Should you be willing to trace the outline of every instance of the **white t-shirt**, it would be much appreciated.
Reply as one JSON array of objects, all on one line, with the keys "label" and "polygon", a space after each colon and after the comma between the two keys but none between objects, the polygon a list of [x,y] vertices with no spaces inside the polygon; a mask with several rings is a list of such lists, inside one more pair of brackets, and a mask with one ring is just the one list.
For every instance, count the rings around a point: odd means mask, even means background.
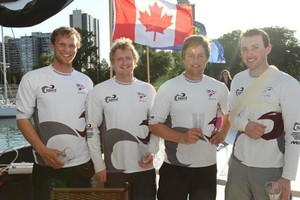
[{"label": "white t-shirt", "polygon": [[[240,131],[239,132],[236,137],[233,149],[233,154],[237,160],[250,167],[271,168],[278,168],[283,167],[283,177],[291,180],[295,180],[297,169],[299,156],[300,134],[300,108],[299,104],[300,94],[300,87],[298,81],[287,74],[279,71],[274,80],[270,81],[262,92],[261,97],[262,101],[260,105],[245,105],[240,113],[232,122],[232,127]],[[238,97],[255,79],[255,78],[249,76],[249,71],[248,69],[235,75],[231,85],[230,102],[230,107],[233,107]],[[269,137],[269,139],[264,139],[262,138],[254,140],[249,137],[243,132],[248,121],[255,121],[266,126],[266,129],[263,137]]]},{"label": "white t-shirt", "polygon": [[201,81],[196,82],[186,79],[184,75],[182,74],[163,84],[158,90],[154,104],[150,114],[149,124],[165,123],[168,117],[170,117],[170,126],[184,133],[188,129],[192,128],[192,113],[205,113],[205,122],[203,131],[206,137],[206,140],[200,140],[194,144],[178,144],[173,142],[165,141],[165,162],[178,166],[193,167],[201,167],[210,166],[216,163],[216,146],[211,144],[207,139],[215,128],[218,109],[219,105],[224,115],[228,114],[228,104],[229,92],[225,84],[208,76],[204,75]]},{"label": "white t-shirt", "polygon": [[[43,142],[47,147],[57,149],[61,151],[68,147],[69,147],[75,152],[75,159],[65,163],[64,167],[74,166],[85,163],[90,159],[86,138],[85,106],[88,92],[92,90],[93,84],[89,77],[75,70],[72,73],[66,74],[56,71],[51,65],[26,73],[23,77],[18,89],[16,104],[18,112],[17,115],[17,119],[25,118],[29,119],[33,116],[35,126],[38,134]],[[35,161],[39,164],[44,165],[42,160],[34,150]]]},{"label": "white t-shirt", "polygon": [[[89,96],[88,111],[88,120],[91,125],[92,130],[89,134],[88,138],[88,142],[90,149],[92,159],[94,163],[96,173],[106,168],[109,172],[117,172],[132,173],[146,170],[137,165],[140,158],[140,155],[138,149],[138,144],[143,142],[139,138],[143,139],[147,142],[149,141],[150,153],[156,154],[159,147],[159,141],[157,137],[153,135],[149,135],[148,123],[147,119],[155,97],[156,92],[152,85],[149,84],[136,79],[131,84],[118,83],[114,77],[95,86],[92,92]],[[98,126],[104,121],[103,113],[105,117],[105,128],[101,134],[102,137],[100,138]],[[104,153],[104,161],[101,155],[103,149]],[[105,145],[100,149],[100,143]]]}]

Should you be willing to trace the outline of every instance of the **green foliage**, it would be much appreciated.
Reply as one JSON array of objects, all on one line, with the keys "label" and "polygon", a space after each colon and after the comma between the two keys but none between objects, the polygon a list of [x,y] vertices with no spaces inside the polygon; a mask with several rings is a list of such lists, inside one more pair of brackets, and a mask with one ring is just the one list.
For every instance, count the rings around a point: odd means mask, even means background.
[{"label": "green foliage", "polygon": [[[226,61],[226,66],[228,66],[232,75],[237,73],[245,69],[245,65],[244,67],[241,63],[242,63],[240,56],[240,54],[239,41],[241,32],[242,31],[238,30],[233,31],[233,32],[225,34],[217,40],[222,44],[222,45],[224,49],[224,57]],[[222,70],[221,68],[220,72]]]},{"label": "green foliage", "polygon": [[[263,29],[270,35],[271,43],[273,47],[268,59],[269,64],[277,66],[281,70],[289,74],[297,79],[300,79],[300,44],[298,40],[294,36],[295,31],[289,30],[285,28],[277,27],[267,27]],[[230,33],[227,33],[220,37],[218,40],[222,45],[224,49],[224,55],[226,62],[225,64],[219,63],[208,63],[204,73],[219,80],[219,73],[224,69],[228,69],[231,73],[232,77],[237,73],[247,68],[243,63],[240,56],[240,50],[239,43],[241,31],[239,30],[235,30]],[[155,74],[155,79],[151,79],[151,82],[153,82],[155,87],[157,88],[164,82],[169,79],[178,75],[184,71],[184,66],[181,59],[180,52],[176,51],[171,52],[172,60],[171,65],[167,65],[167,70]],[[159,60],[159,57],[154,58]],[[150,61],[152,59],[150,55]]]},{"label": "green foliage", "polygon": [[73,68],[79,71],[83,71],[83,72],[91,68],[94,69],[96,69],[99,64],[98,50],[99,50],[95,45],[93,41],[94,36],[92,32],[90,32],[76,28],[76,30],[80,33],[82,41],[81,40],[82,45],[80,49],[79,48],[76,56],[73,62]]},{"label": "green foliage", "polygon": [[165,75],[164,76],[160,76],[155,82],[156,83],[153,83],[154,88],[157,90],[159,89],[160,85],[161,85],[165,82],[171,78],[172,77],[169,77]]},{"label": "green foliage", "polygon": [[168,71],[167,76],[171,78],[177,76],[182,73],[185,69],[184,70],[184,66],[181,56],[181,51],[172,51],[172,55],[173,61],[170,71]]},{"label": "green foliage", "polygon": [[99,66],[95,68],[91,68],[87,69],[84,73],[88,75],[92,80],[94,84],[95,85],[106,80],[110,78],[110,69],[108,64],[106,60],[104,58],[99,65]]},{"label": "green foliage", "polygon": [[[149,58],[150,78],[150,82],[153,83],[162,75],[166,74],[170,69],[172,65],[172,56],[170,51],[157,51],[153,49],[149,49]],[[136,48],[139,53],[140,57],[140,61],[134,73],[137,78],[143,81],[147,81],[148,80],[147,75],[147,51],[146,47],[144,48],[138,47],[142,45],[137,45],[137,48]]]},{"label": "green foliage", "polygon": [[[268,58],[269,63],[276,66],[283,71],[298,79],[300,78],[300,44],[294,35],[295,31],[280,27],[268,27],[263,28],[270,36],[273,48]],[[77,55],[73,63],[74,68],[87,74],[92,79],[95,84],[106,80],[110,78],[110,70],[109,65],[105,59],[100,62],[97,55],[98,49],[94,44],[93,39],[94,35],[90,32],[84,31],[77,29],[81,35],[82,39],[82,46],[78,51]],[[157,88],[167,80],[178,75],[184,71],[184,66],[181,57],[181,51],[168,51],[149,49],[150,82]],[[241,31],[239,30],[235,30],[221,36],[218,40],[222,45],[224,49],[225,64],[215,63],[208,63],[205,73],[206,74],[219,80],[219,73],[224,69],[228,69],[231,73],[232,76],[247,68],[242,62],[240,56],[239,40]],[[140,56],[140,61],[134,73],[137,78],[144,81],[147,81],[147,50],[146,46],[135,44],[135,46]],[[53,55],[49,54],[41,54],[40,59],[39,66],[35,66],[35,68],[48,65],[53,61]],[[18,76],[17,80],[21,78]]]},{"label": "green foliage", "polygon": [[33,66],[33,69],[37,69],[42,67],[50,65],[53,61],[54,55],[52,54],[46,53],[42,53],[40,56],[38,66]]},{"label": "green foliage", "polygon": [[99,49],[95,46],[94,41],[95,34],[94,36],[92,32],[90,32],[76,28],[76,29],[80,34],[82,39],[81,44],[82,42],[82,45],[80,49],[79,48],[77,54],[73,62],[73,66],[75,70],[81,71],[89,76],[92,80],[95,85],[106,80],[110,78],[110,70],[108,62],[104,59],[100,62],[99,55],[98,53]]},{"label": "green foliage", "polygon": [[204,72],[204,74],[205,74],[214,78],[218,80],[219,80],[221,71],[224,69],[229,69],[228,66],[227,66],[223,63],[208,63]]},{"label": "green foliage", "polygon": [[[300,75],[300,45],[298,40],[294,36],[294,31],[278,27],[268,27],[263,28],[270,36],[273,47],[268,59],[269,63],[277,66],[278,68],[299,79]],[[149,49],[150,82],[157,88],[167,80],[178,75],[184,71],[184,66],[181,57],[181,51],[168,51]],[[206,74],[219,80],[219,74],[223,69],[227,69],[231,72],[232,76],[246,68],[240,57],[239,41],[241,30],[235,30],[221,36],[218,40],[222,45],[224,49],[225,64],[215,63],[208,63],[205,73]],[[108,64],[104,59],[99,65],[95,47],[89,39],[93,35],[86,32],[82,32],[83,41],[83,45],[77,55],[75,64],[77,69],[85,69],[85,73],[91,77],[95,84],[108,79],[110,74],[110,69]],[[134,73],[137,78],[144,81],[147,81],[147,50],[146,46],[135,44],[135,46],[140,56],[140,61]]]},{"label": "green foliage", "polygon": [[294,36],[295,31],[289,30],[285,28],[275,27],[276,28],[270,27],[266,28],[263,29],[269,34],[271,39],[272,49],[271,53],[269,55],[269,64],[272,64],[276,66],[281,70],[295,77],[295,78],[299,78],[300,76],[300,45],[298,41]]},{"label": "green foliage", "polygon": [[[299,42],[294,35],[295,31],[290,30],[285,28],[277,27],[266,27],[262,29],[269,34],[271,41],[273,47],[271,53],[269,54],[268,61],[270,65],[275,65],[281,70],[289,74],[299,80],[300,74],[300,46]],[[223,45],[224,51],[224,56],[226,60],[226,64],[229,68],[232,75],[233,75],[247,68],[242,62],[239,52],[239,40],[241,31],[236,30],[232,32],[225,34],[217,40]]]}]

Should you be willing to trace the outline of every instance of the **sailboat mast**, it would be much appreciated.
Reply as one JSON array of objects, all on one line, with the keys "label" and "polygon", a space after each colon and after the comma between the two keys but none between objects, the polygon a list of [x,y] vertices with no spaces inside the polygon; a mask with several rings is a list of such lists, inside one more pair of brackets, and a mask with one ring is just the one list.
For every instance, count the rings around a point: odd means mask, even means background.
[{"label": "sailboat mast", "polygon": [[2,65],[3,65],[4,83],[4,100],[8,100],[7,91],[7,85],[6,70],[6,63],[5,48],[5,43],[4,39],[3,26],[1,26],[2,43],[2,49],[3,57],[3,61]]}]

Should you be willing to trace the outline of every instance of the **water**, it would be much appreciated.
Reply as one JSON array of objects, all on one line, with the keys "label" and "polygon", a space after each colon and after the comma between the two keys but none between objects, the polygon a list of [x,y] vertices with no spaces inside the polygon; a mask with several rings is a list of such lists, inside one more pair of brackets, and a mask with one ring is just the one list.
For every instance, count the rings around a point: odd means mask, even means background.
[{"label": "water", "polygon": [[10,148],[21,146],[28,144],[28,143],[20,132],[17,126],[15,118],[10,118],[6,119],[0,119],[0,152]]}]

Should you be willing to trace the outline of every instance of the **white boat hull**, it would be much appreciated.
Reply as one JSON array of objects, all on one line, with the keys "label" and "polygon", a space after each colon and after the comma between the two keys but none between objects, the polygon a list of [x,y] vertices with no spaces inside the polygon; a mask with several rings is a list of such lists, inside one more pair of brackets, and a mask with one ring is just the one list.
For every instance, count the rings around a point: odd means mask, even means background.
[{"label": "white boat hull", "polygon": [[15,105],[0,105],[0,118],[9,117],[15,117],[17,112],[16,107]]}]

